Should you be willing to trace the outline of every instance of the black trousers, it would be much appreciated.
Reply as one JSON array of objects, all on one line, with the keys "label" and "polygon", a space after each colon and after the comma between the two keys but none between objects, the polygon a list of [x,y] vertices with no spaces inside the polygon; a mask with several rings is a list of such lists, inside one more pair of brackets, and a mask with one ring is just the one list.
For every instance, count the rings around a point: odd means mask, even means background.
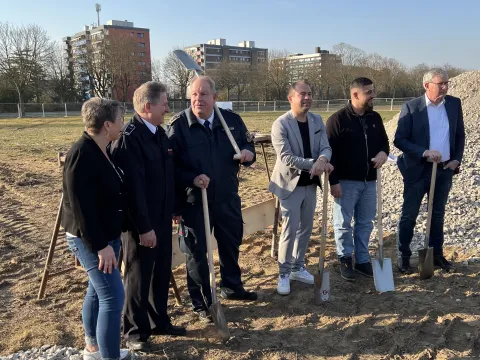
[{"label": "black trousers", "polygon": [[[413,235],[421,203],[425,194],[429,194],[432,171],[432,164],[427,164],[419,180],[415,184],[404,183],[404,188],[402,212],[398,226],[398,231],[399,251],[402,257],[410,258],[411,254],[410,245]],[[444,169],[439,166],[437,170],[432,212],[431,229],[429,241],[429,246],[433,247],[435,256],[443,256],[443,249],[444,235],[443,231],[445,210],[450,190],[452,186],[453,171],[449,169]]]},{"label": "black trousers", "polygon": [[[221,281],[219,286],[228,293],[243,291],[243,285],[241,279],[241,271],[238,264],[239,252],[243,234],[243,224],[240,198],[236,194],[227,201],[219,203],[213,202],[209,203],[210,223],[218,245]],[[179,239],[181,251],[186,255],[187,279],[187,285],[192,302],[193,310],[197,311],[204,310],[210,306],[212,302],[209,280],[209,274],[205,233],[202,204],[189,205],[184,210]]]},{"label": "black trousers", "polygon": [[124,335],[126,339],[144,341],[148,339],[151,334],[151,329],[163,329],[171,322],[167,313],[167,306],[171,271],[172,253],[172,229],[171,218],[164,221],[163,226],[155,229],[157,244],[155,248],[144,247],[139,245],[139,235],[134,232],[125,233],[122,240],[123,244],[125,271],[124,278],[125,294],[124,317]]}]

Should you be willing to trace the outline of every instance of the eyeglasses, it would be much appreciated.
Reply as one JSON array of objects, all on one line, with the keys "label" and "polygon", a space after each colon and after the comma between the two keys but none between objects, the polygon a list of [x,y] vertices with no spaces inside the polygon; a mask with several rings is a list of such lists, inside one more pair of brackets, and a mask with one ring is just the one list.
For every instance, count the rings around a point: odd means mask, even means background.
[{"label": "eyeglasses", "polygon": [[446,82],[438,82],[440,83],[430,82],[430,83],[434,84],[440,87],[448,87],[450,82],[448,81],[444,81]]}]

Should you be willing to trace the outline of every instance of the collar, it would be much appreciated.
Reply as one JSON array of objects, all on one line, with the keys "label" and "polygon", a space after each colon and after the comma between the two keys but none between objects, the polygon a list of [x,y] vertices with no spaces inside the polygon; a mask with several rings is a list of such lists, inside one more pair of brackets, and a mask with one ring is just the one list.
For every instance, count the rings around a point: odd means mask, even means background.
[{"label": "collar", "polygon": [[204,126],[205,121],[208,120],[210,122],[210,126],[214,125],[213,124],[213,122],[215,111],[212,111],[212,113],[208,119],[202,119],[197,117],[196,116],[198,123],[199,121],[201,125]]},{"label": "collar", "polygon": [[145,124],[150,131],[154,134],[156,133],[157,129],[158,128],[143,118],[139,116],[140,118]]},{"label": "collar", "polygon": [[438,105],[436,105],[430,100],[426,94],[425,92],[425,99],[426,105],[427,107],[431,105],[432,106],[437,108],[445,104],[445,96],[442,100]]},{"label": "collar", "polygon": [[351,100],[348,100],[348,102],[346,106],[347,111],[351,113],[353,115],[357,117],[367,116],[367,115],[372,113],[374,111],[369,109],[365,111],[363,115],[360,115],[355,112],[352,105]]}]

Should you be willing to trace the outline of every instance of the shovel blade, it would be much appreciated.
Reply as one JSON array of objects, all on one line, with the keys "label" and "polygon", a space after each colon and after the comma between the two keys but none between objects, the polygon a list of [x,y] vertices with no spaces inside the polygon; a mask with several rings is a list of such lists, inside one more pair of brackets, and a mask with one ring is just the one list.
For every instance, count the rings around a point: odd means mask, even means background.
[{"label": "shovel blade", "polygon": [[434,259],[433,248],[430,247],[426,249],[422,249],[418,251],[419,257],[419,262],[418,266],[420,275],[420,279],[424,280],[427,279],[431,278],[434,274]]},{"label": "shovel blade", "polygon": [[223,310],[223,309],[219,301],[217,301],[211,305],[210,309],[209,309],[215,326],[223,342],[225,342],[230,339],[231,336],[228,327]]},{"label": "shovel blade", "polygon": [[373,259],[372,263],[375,287],[378,292],[382,293],[384,292],[395,291],[395,289],[393,277],[392,262],[390,258],[384,258],[382,263],[380,259]]},{"label": "shovel blade", "polygon": [[314,301],[315,305],[320,305],[323,303],[328,301],[330,296],[330,275],[329,271],[324,270],[317,273],[314,277]]}]

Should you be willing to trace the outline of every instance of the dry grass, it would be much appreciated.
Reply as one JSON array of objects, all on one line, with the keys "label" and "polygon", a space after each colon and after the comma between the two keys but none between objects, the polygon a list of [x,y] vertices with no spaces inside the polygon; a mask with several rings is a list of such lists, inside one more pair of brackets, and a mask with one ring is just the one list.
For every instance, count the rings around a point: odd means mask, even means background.
[{"label": "dry grass", "polygon": [[[256,359],[394,359],[398,360],[441,359],[480,359],[480,265],[464,266],[461,258],[456,258],[458,272],[446,274],[437,270],[434,279],[420,282],[417,275],[402,276],[394,269],[396,292],[382,295],[375,293],[372,279],[362,278],[354,283],[346,283],[339,276],[331,228],[327,248],[327,266],[331,273],[333,301],[321,307],[313,305],[312,287],[296,283],[292,284],[292,294],[286,298],[276,294],[277,263],[269,255],[271,228],[243,239],[240,262],[246,287],[259,292],[259,301],[253,304],[244,304],[232,301],[222,301],[233,339],[224,345],[216,339],[214,328],[197,323],[187,306],[178,308],[170,298],[169,311],[175,324],[187,326],[189,336],[180,338],[156,337],[152,339],[154,352],[144,359],[233,359],[237,360]],[[56,152],[67,150],[83,131],[79,118],[41,119],[0,120],[0,245],[0,353],[5,354],[43,344],[55,344],[83,347],[83,339],[80,312],[87,279],[82,271],[72,271],[49,281],[45,300],[36,300],[37,293],[60,195],[61,172],[56,163]],[[264,163],[260,155],[253,168],[242,170],[240,191],[244,206],[269,199]],[[268,132],[271,122],[281,113],[241,113],[250,130]],[[62,270],[72,265],[72,259],[60,235],[52,271]],[[319,230],[315,229],[307,255],[309,271],[315,272],[318,259]],[[184,303],[188,303],[184,266],[179,266],[174,272]],[[394,233],[386,239],[386,255],[395,258]],[[273,165],[274,154],[268,150],[269,165]],[[449,248],[446,256],[453,256],[455,249]]]}]

